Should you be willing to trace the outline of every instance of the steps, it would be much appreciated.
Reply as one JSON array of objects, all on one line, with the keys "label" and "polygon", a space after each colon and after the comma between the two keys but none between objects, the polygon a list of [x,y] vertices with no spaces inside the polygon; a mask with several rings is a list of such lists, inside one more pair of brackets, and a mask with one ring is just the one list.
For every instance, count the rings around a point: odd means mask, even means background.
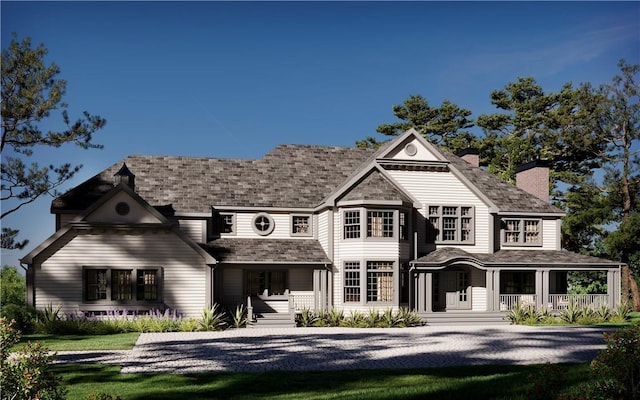
[{"label": "steps", "polygon": [[501,312],[481,312],[459,311],[450,311],[446,312],[432,312],[419,315],[426,320],[427,325],[436,325],[440,326],[447,325],[508,325],[509,321],[504,318],[505,314]]},{"label": "steps", "polygon": [[290,313],[285,313],[265,312],[263,313],[258,313],[254,314],[256,320],[247,322],[247,328],[289,328],[296,327],[295,322]]}]

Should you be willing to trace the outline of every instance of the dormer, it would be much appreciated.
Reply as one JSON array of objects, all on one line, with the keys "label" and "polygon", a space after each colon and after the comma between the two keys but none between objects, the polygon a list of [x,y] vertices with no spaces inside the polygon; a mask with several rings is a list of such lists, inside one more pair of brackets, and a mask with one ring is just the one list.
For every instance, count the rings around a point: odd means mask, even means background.
[{"label": "dormer", "polygon": [[118,186],[118,185],[123,183],[129,187],[133,190],[135,190],[135,176],[129,169],[124,162],[119,171],[114,174],[114,186]]}]

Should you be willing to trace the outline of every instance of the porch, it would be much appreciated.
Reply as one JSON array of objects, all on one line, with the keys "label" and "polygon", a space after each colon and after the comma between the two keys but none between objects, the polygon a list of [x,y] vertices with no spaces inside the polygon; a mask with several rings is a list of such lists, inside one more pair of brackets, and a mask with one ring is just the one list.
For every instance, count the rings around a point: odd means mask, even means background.
[{"label": "porch", "polygon": [[[529,305],[539,309],[547,309],[554,313],[558,313],[572,305],[582,308],[587,307],[597,308],[604,305],[611,309],[616,307],[620,299],[620,265],[611,261],[559,251],[502,251],[498,254],[473,255],[458,249],[441,249],[411,263],[411,306],[422,315],[452,315],[457,312],[478,313],[504,313],[519,305]],[[574,272],[585,272],[600,273],[603,277],[602,292],[597,294],[572,294],[567,279],[568,274]],[[527,257],[531,262],[508,263],[511,254],[523,260]]]}]

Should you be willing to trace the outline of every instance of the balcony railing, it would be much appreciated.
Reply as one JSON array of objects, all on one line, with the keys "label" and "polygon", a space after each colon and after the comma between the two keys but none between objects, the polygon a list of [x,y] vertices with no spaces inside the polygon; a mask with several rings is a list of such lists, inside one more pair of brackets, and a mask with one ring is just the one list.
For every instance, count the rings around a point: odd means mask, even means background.
[{"label": "balcony railing", "polygon": [[[594,308],[609,304],[609,295],[605,294],[553,294],[548,296],[547,304],[542,304],[551,311],[559,311],[567,308],[572,302],[579,308],[589,307]],[[500,294],[500,311],[509,311],[518,305],[523,306],[536,306],[538,297],[534,294],[512,294],[504,295]]]},{"label": "balcony railing", "polygon": [[570,303],[574,303],[579,308],[591,307],[594,308],[609,304],[609,295],[605,294],[553,294],[549,296],[547,307],[551,310],[559,310],[566,309]]},{"label": "balcony railing", "polygon": [[298,312],[305,308],[314,309],[314,305],[315,303],[313,294],[309,295],[293,294],[289,294],[289,300],[290,308]]},{"label": "balcony railing", "polygon": [[533,294],[512,294],[504,295],[500,294],[500,311],[508,311],[519,305],[522,306],[536,306],[537,295]]}]

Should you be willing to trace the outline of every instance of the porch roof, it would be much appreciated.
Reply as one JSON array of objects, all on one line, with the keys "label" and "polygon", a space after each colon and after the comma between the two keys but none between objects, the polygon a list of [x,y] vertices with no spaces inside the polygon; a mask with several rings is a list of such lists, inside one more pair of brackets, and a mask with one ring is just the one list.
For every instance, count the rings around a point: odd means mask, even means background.
[{"label": "porch roof", "polygon": [[230,238],[226,237],[215,240],[203,245],[204,249],[213,256],[221,263],[266,264],[318,264],[325,265],[331,263],[319,242],[313,239],[272,239]]},{"label": "porch roof", "polygon": [[491,254],[477,253],[470,253],[457,248],[445,247],[436,250],[411,262],[415,267],[444,267],[459,262],[469,261],[487,267],[507,266],[530,267],[545,266],[598,267],[606,267],[611,268],[620,267],[621,263],[601,258],[584,255],[564,250],[501,250]]}]

